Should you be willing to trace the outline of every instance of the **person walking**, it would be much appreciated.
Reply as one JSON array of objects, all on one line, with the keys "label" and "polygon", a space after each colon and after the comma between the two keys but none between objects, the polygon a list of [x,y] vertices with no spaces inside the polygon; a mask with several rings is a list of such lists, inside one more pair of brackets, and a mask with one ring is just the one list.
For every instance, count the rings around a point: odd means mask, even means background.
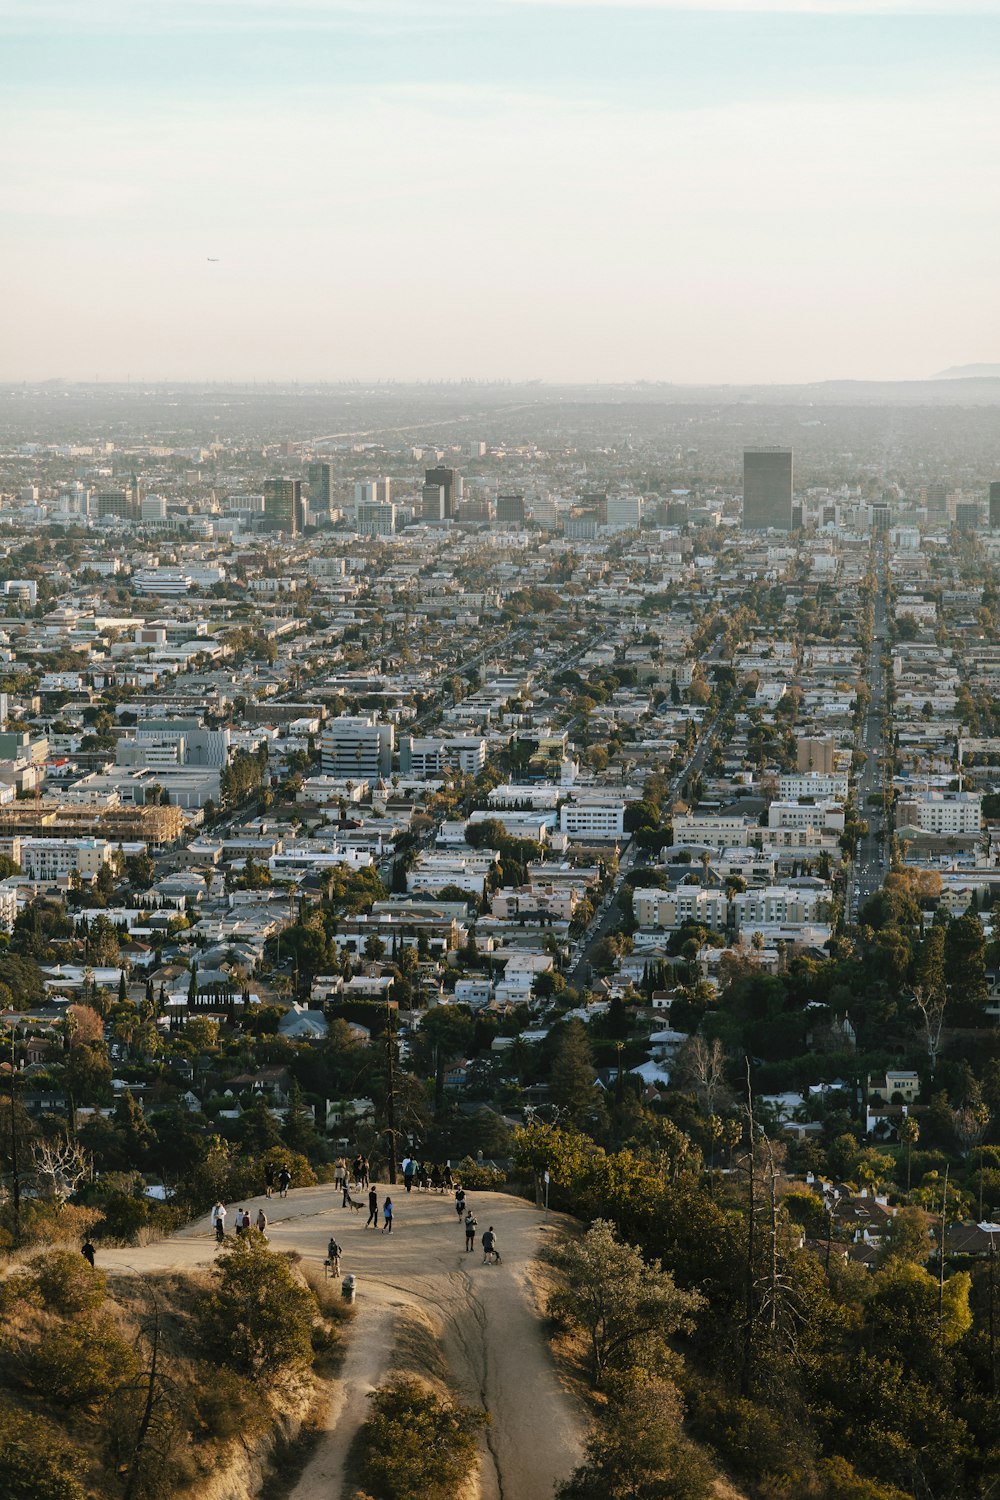
[{"label": "person walking", "polygon": [[465,1213],[466,1205],[465,1190],[460,1186],[456,1189],[455,1196],[456,1215],[461,1219]]},{"label": "person walking", "polygon": [[332,1235],[328,1243],[327,1256],[329,1266],[330,1274],[335,1277],[339,1277],[341,1270],[341,1262],[342,1248]]},{"label": "person walking", "polygon": [[464,1222],[465,1238],[465,1247],[466,1253],[470,1253],[474,1250],[475,1234],[477,1226],[477,1221],[470,1208],[466,1214]]},{"label": "person walking", "polygon": [[227,1211],[224,1205],[218,1200],[212,1211],[212,1221],[218,1243],[222,1243],[225,1235],[225,1222]]},{"label": "person walking", "polygon": [[82,1245],[82,1256],[88,1261],[89,1265],[93,1268],[95,1264],[95,1248],[89,1239]]},{"label": "person walking", "polygon": [[278,1174],[279,1197],[286,1198],[291,1181],[291,1174],[289,1169],[286,1165],[281,1168]]},{"label": "person walking", "polygon": [[393,1220],[393,1210],[391,1197],[387,1196],[384,1201],[383,1212],[384,1223],[382,1233],[391,1233]]},{"label": "person walking", "polygon": [[416,1168],[416,1163],[411,1157],[407,1157],[402,1166],[405,1190],[408,1195],[411,1193],[413,1185]]},{"label": "person walking", "polygon": [[364,1227],[371,1225],[378,1228],[378,1200],[376,1188],[378,1184],[372,1184],[368,1194],[368,1203],[369,1213],[368,1218]]},{"label": "person walking", "polygon": [[235,1233],[238,1238],[242,1236],[244,1225],[242,1208],[237,1208],[234,1224]]},{"label": "person walking", "polygon": [[350,1203],[350,1182],[345,1170],[345,1173],[342,1182],[342,1207],[349,1207]]},{"label": "person walking", "polygon": [[483,1264],[500,1264],[500,1256],[497,1248],[495,1232],[493,1226],[489,1227],[482,1237],[482,1243],[484,1254]]},{"label": "person walking", "polygon": [[446,1190],[450,1191],[454,1188],[454,1183],[450,1163],[446,1163],[443,1174],[443,1185]]},{"label": "person walking", "polygon": [[362,1158],[360,1154],[354,1159],[352,1166],[353,1181],[356,1188],[359,1189],[363,1186],[362,1179]]},{"label": "person walking", "polygon": [[265,1197],[270,1199],[273,1195],[275,1180],[275,1171],[273,1163],[269,1162],[265,1164],[264,1172],[265,1190]]},{"label": "person walking", "polygon": [[258,1211],[256,1219],[256,1228],[261,1235],[266,1239],[266,1231],[268,1223],[267,1216],[262,1206]]},{"label": "person walking", "polygon": [[249,1209],[246,1209],[243,1214],[243,1232],[248,1235],[252,1227],[251,1222],[251,1217]]},{"label": "person walking", "polygon": [[342,1188],[346,1179],[346,1165],[342,1157],[337,1157],[334,1167],[334,1182],[335,1188]]},{"label": "person walking", "polygon": [[361,1186],[364,1187],[368,1186],[370,1181],[370,1164],[367,1157],[362,1157],[361,1172]]}]

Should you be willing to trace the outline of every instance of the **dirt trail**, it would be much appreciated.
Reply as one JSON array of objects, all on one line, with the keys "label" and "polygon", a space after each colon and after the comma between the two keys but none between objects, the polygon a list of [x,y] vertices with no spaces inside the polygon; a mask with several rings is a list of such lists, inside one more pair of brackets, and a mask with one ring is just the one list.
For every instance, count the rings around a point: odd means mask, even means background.
[{"label": "dirt trail", "polygon": [[[307,1260],[321,1266],[331,1232],[343,1247],[343,1270],[358,1277],[357,1317],[350,1329],[348,1352],[316,1451],[288,1500],[340,1500],[343,1461],[367,1407],[366,1394],[392,1371],[398,1326],[414,1309],[438,1331],[451,1376],[463,1400],[488,1410],[493,1418],[482,1442],[481,1500],[551,1500],[554,1486],[579,1462],[587,1418],[561,1382],[540,1327],[531,1288],[532,1263],[553,1222],[524,1200],[496,1194],[469,1194],[479,1225],[475,1250],[466,1254],[462,1229],[449,1197],[394,1190],[395,1225],[390,1236],[365,1227],[365,1216],[340,1207],[340,1195],[330,1186],[293,1190],[287,1199],[265,1202],[271,1242],[276,1249],[295,1249]],[[100,1254],[99,1263],[111,1272],[190,1268],[211,1262],[216,1248],[207,1217],[158,1245]],[[503,1264],[485,1266],[477,1238],[491,1224],[495,1226]],[[247,1200],[253,1219],[262,1200]]]}]

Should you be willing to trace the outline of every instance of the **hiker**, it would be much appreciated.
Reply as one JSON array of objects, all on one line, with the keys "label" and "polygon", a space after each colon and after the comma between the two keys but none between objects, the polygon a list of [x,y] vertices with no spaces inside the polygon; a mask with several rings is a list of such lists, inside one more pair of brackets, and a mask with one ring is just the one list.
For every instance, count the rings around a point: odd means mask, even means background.
[{"label": "hiker", "polygon": [[279,1197],[286,1198],[291,1181],[291,1174],[289,1169],[286,1164],[281,1169],[278,1175]]},{"label": "hiker", "polygon": [[431,1173],[430,1182],[431,1188],[435,1191],[439,1192],[443,1191],[443,1180],[440,1168],[436,1163]]},{"label": "hiker", "polygon": [[372,1183],[368,1196],[368,1201],[369,1215],[364,1228],[371,1226],[378,1227],[378,1199],[376,1190],[377,1184]]},{"label": "hiker", "polygon": [[465,1247],[466,1253],[471,1253],[474,1249],[475,1233],[477,1226],[477,1221],[470,1209],[466,1214],[464,1222],[465,1236]]},{"label": "hiker", "polygon": [[334,1237],[331,1236],[328,1245],[327,1252],[330,1274],[335,1277],[340,1275],[342,1249]]},{"label": "hiker", "polygon": [[275,1170],[273,1164],[269,1162],[265,1164],[264,1172],[265,1190],[265,1196],[269,1199],[273,1196],[273,1192],[275,1180]]},{"label": "hiker", "polygon": [[220,1200],[217,1202],[212,1211],[212,1222],[215,1230],[217,1241],[221,1244],[224,1240],[225,1228],[225,1222],[227,1210]]},{"label": "hiker", "polygon": [[482,1243],[484,1254],[483,1264],[499,1264],[501,1259],[496,1244],[496,1238],[493,1226],[489,1227],[482,1237]]},{"label": "hiker", "polygon": [[345,1170],[345,1173],[342,1182],[342,1207],[349,1207],[350,1203],[350,1182]]},{"label": "hiker", "polygon": [[461,1219],[465,1213],[466,1205],[465,1191],[460,1185],[455,1192],[455,1203],[457,1216]]},{"label": "hiker", "polygon": [[352,1174],[355,1187],[359,1189],[363,1186],[362,1179],[363,1166],[360,1153],[354,1160],[352,1164]]},{"label": "hiker", "polygon": [[419,1163],[417,1170],[417,1185],[418,1189],[426,1191],[428,1186],[428,1173],[426,1163]]},{"label": "hiker", "polygon": [[370,1164],[367,1157],[362,1157],[361,1162],[361,1186],[365,1187],[369,1185],[370,1173]]},{"label": "hiker", "polygon": [[346,1177],[346,1165],[342,1157],[338,1157],[335,1163],[334,1170],[334,1184],[336,1188],[341,1188],[344,1184]]},{"label": "hiker", "polygon": [[235,1233],[238,1237],[242,1236],[244,1227],[243,1212],[242,1208],[237,1208],[234,1225]]},{"label": "hiker", "polygon": [[454,1185],[450,1164],[446,1164],[443,1175],[443,1185],[446,1190],[451,1191]]},{"label": "hiker", "polygon": [[251,1229],[251,1218],[249,1208],[243,1212],[243,1230],[245,1234],[249,1234]]},{"label": "hiker", "polygon": [[81,1252],[84,1258],[88,1261],[89,1265],[93,1268],[95,1264],[95,1248],[89,1239],[83,1244]]},{"label": "hiker", "polygon": [[383,1211],[384,1223],[382,1233],[392,1233],[393,1210],[391,1197],[385,1196]]},{"label": "hiker", "polygon": [[407,1194],[411,1194],[416,1168],[416,1164],[413,1158],[407,1157],[402,1166],[405,1190]]},{"label": "hiker", "polygon": [[256,1219],[256,1227],[259,1233],[266,1239],[266,1232],[268,1221],[264,1208],[260,1207]]}]

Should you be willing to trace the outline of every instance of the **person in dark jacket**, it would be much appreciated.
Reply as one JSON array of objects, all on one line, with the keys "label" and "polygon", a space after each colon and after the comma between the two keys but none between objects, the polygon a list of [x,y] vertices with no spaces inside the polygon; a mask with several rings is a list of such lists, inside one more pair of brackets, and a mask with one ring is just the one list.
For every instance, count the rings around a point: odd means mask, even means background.
[{"label": "person in dark jacket", "polygon": [[368,1203],[369,1213],[368,1218],[364,1227],[371,1225],[378,1227],[378,1198],[376,1189],[377,1185],[373,1183],[370,1188],[368,1195]]}]

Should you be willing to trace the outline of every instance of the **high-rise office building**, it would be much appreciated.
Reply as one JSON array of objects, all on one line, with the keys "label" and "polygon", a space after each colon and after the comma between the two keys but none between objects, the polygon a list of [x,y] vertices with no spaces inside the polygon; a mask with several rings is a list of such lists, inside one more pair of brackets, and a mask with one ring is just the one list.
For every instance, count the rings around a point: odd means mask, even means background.
[{"label": "high-rise office building", "polygon": [[989,491],[989,524],[991,529],[1000,529],[1000,481],[990,482]]},{"label": "high-rise office building", "polygon": [[448,518],[447,501],[447,493],[444,485],[428,482],[423,487],[421,495],[421,518],[424,523],[433,524],[439,524]]},{"label": "high-rise office building", "polygon": [[606,526],[616,531],[625,530],[638,530],[641,525],[643,510],[642,496],[609,496],[606,500]]},{"label": "high-rise office building", "polygon": [[356,511],[356,530],[360,536],[390,536],[396,532],[396,508],[392,503],[372,502],[359,505]]},{"label": "high-rise office building", "polygon": [[502,529],[522,529],[525,524],[525,506],[523,494],[509,494],[507,495],[498,495],[496,505],[496,516],[497,526]]},{"label": "high-rise office building", "polygon": [[756,447],[744,450],[744,488],[743,527],[747,530],[774,529],[788,531],[791,526],[793,480],[793,450],[776,447]]},{"label": "high-rise office building", "polygon": [[303,516],[301,481],[285,478],[264,481],[264,512],[267,529],[281,531],[293,536],[298,534],[302,528]]},{"label": "high-rise office building", "polygon": [[99,517],[113,516],[122,519],[133,519],[135,514],[135,508],[131,489],[106,489],[97,491],[97,513]]},{"label": "high-rise office building", "polygon": [[390,723],[381,723],[373,716],[357,716],[341,715],[330,720],[320,739],[322,774],[360,781],[372,782],[391,774],[394,746],[394,726]]},{"label": "high-rise office building", "polygon": [[333,465],[328,462],[313,462],[308,465],[307,472],[310,510],[314,513],[329,512],[333,509],[334,489]]},{"label": "high-rise office building", "polygon": [[977,502],[971,501],[958,501],[955,507],[955,526],[962,531],[975,531],[978,527],[980,520],[980,508]]},{"label": "high-rise office building", "polygon": [[444,491],[445,519],[454,518],[458,501],[463,497],[463,483],[452,468],[440,466],[425,471],[425,487],[441,487]]}]

